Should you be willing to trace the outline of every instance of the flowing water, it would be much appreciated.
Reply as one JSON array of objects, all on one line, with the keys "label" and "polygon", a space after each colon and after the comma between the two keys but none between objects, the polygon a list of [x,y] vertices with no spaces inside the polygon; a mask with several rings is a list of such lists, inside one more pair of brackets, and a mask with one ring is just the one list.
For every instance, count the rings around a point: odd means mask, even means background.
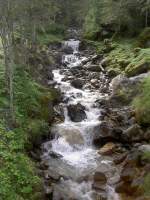
[{"label": "flowing water", "polygon": [[[92,187],[93,181],[92,177],[94,173],[100,166],[111,171],[113,168],[113,171],[110,176],[110,183],[116,175],[117,171],[113,165],[111,158],[105,158],[101,156],[97,153],[97,149],[92,145],[93,137],[93,133],[100,123],[99,118],[100,114],[100,109],[96,106],[95,101],[105,96],[97,90],[86,89],[86,87],[82,89],[77,89],[71,86],[69,79],[64,81],[65,76],[70,69],[81,64],[85,57],[80,57],[79,48],[80,41],[70,40],[64,43],[63,45],[71,47],[73,50],[73,54],[69,55],[64,55],[62,59],[62,63],[66,63],[66,67],[62,73],[61,69],[55,70],[53,71],[54,79],[57,83],[57,88],[59,88],[64,95],[64,99],[68,99],[67,103],[62,103],[65,118],[64,122],[54,124],[51,131],[53,135],[55,135],[54,139],[48,142],[43,145],[44,152],[41,160],[47,160],[48,164],[48,173],[50,177],[59,181],[54,181],[53,186],[53,200],[97,200],[102,198],[98,198],[97,193]],[[78,104],[78,103],[82,104],[85,108],[87,118],[80,122],[72,122],[68,114],[67,106],[70,104]],[[119,200],[118,195],[114,191],[113,186],[112,188],[109,183],[106,188],[106,200]],[[51,152],[56,153],[54,154],[58,156],[52,156]]]}]

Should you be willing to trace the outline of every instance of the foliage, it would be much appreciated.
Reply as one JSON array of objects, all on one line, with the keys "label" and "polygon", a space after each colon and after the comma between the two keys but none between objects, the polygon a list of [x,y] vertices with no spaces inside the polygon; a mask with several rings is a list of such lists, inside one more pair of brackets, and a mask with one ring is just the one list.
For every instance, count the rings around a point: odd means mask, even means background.
[{"label": "foliage", "polygon": [[8,130],[7,131],[1,121],[0,126],[0,150],[1,148],[0,155],[0,194],[1,200],[10,200],[14,199],[23,200],[28,200],[32,199],[32,195],[40,185],[40,180],[36,175],[35,169],[34,165],[30,159],[25,155],[24,150],[24,133],[21,131],[14,131]]},{"label": "foliage", "polygon": [[[42,199],[42,186],[40,178],[37,175],[36,170],[34,164],[28,156],[27,157],[26,151],[33,148],[33,144],[35,144],[45,135],[49,135],[49,126],[48,122],[49,118],[46,113],[43,116],[43,110],[48,110],[47,103],[52,101],[55,97],[53,97],[53,92],[42,86],[36,83],[24,69],[20,67],[16,69],[14,84],[16,121],[16,127],[12,132],[8,127],[8,118],[2,112],[0,118],[5,120],[0,122],[0,187],[0,196],[2,200],[38,200]],[[2,108],[7,108],[8,104],[7,99],[5,95],[5,89],[2,84],[0,90],[1,91],[0,98],[0,103]],[[0,76],[0,82],[3,82],[3,76]],[[1,72],[4,69],[1,64]],[[47,99],[43,103],[43,98]]]},{"label": "foliage", "polygon": [[136,113],[136,117],[139,123],[143,125],[150,125],[150,77],[148,77],[142,84],[141,89],[142,91],[140,95],[134,99],[133,104],[133,105],[135,108]]},{"label": "foliage", "polygon": [[[110,0],[100,0],[102,1],[94,0],[88,0],[88,11],[85,20],[84,26],[85,34],[86,38],[93,39],[97,38],[98,39],[103,39],[103,37],[111,37],[114,33],[118,33],[124,35],[128,34],[129,35],[133,35],[137,34],[146,24],[146,28],[150,23],[150,21],[148,15],[149,11],[149,0],[142,1],[138,0],[134,0],[130,1],[130,0],[125,1],[121,0],[116,1]],[[108,35],[108,32],[112,34]]]}]

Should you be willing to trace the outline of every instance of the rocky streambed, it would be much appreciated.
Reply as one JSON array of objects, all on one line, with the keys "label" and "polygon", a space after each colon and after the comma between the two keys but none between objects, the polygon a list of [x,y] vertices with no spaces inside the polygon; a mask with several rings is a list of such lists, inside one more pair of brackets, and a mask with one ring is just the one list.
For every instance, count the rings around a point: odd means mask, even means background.
[{"label": "rocky streambed", "polygon": [[62,65],[53,71],[53,79],[50,83],[60,90],[63,97],[61,103],[55,106],[55,122],[52,126],[50,136],[50,140],[46,142],[42,145],[41,166],[44,174],[45,190],[48,199],[57,200],[95,200],[99,199],[106,200],[137,199],[141,197],[144,199],[141,187],[143,180],[143,175],[148,167],[142,159],[141,153],[144,148],[150,148],[147,144],[150,135],[145,128],[144,132],[136,122],[133,110],[118,93],[119,87],[130,88],[130,98],[134,95],[131,91],[135,92],[135,85],[140,83],[143,77],[150,75],[146,74],[130,79],[120,75],[111,81],[105,70],[103,56],[93,55],[83,56],[87,54],[79,51],[80,41],[71,39],[62,44],[63,57],[62,55]]}]

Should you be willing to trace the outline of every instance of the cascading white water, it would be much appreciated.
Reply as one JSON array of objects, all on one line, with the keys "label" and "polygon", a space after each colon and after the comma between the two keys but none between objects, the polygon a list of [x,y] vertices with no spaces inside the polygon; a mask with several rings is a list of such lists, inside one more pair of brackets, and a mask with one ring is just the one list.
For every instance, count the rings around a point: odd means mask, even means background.
[{"label": "cascading white water", "polygon": [[70,39],[69,41],[65,41],[64,43],[64,47],[65,46],[69,47],[73,49],[73,53],[78,53],[79,51],[79,47],[80,41],[78,40]]},{"label": "cascading white water", "polygon": [[80,57],[79,54],[79,49],[80,41],[78,40],[71,39],[69,40],[64,42],[63,45],[65,47],[70,47],[73,51],[73,53],[68,55],[67,53],[67,55],[63,55],[62,59],[62,63],[67,65],[69,67],[74,67],[80,65],[85,58],[86,57]]},{"label": "cascading white water", "polygon": [[[59,182],[54,185],[54,191],[53,200],[68,200],[72,199],[81,200],[94,200],[93,194],[92,183],[91,181],[84,181],[84,177],[86,177],[95,172],[98,166],[104,163],[107,165],[111,165],[111,160],[102,160],[101,156],[97,152],[92,143],[93,132],[94,128],[100,124],[99,118],[100,114],[100,110],[94,106],[96,100],[102,98],[102,94],[97,91],[91,91],[87,89],[82,90],[73,88],[69,81],[63,81],[64,75],[60,74],[60,70],[53,70],[54,79],[57,83],[57,87],[59,87],[64,95],[64,97],[68,99],[68,102],[64,106],[64,112],[65,118],[64,123],[54,124],[52,128],[52,133],[57,137],[54,139],[44,144],[45,153],[42,157],[43,161],[45,158],[49,163],[49,169],[48,169],[51,174],[56,174],[61,177],[67,177],[65,178],[61,178]],[[62,62],[66,62],[68,68],[73,67],[80,64],[84,58],[80,58],[80,56],[75,54],[79,53],[79,47],[80,41],[70,40],[64,43],[63,45],[71,47],[73,50],[73,54],[69,55],[64,55]],[[72,122],[68,116],[67,107],[70,104],[76,104],[81,103],[85,108],[87,118],[81,122]],[[118,196],[110,186],[108,186],[108,200],[119,200]],[[60,155],[60,159],[53,158],[50,154],[50,152],[54,152],[59,155]],[[65,71],[69,70],[67,67]]]}]

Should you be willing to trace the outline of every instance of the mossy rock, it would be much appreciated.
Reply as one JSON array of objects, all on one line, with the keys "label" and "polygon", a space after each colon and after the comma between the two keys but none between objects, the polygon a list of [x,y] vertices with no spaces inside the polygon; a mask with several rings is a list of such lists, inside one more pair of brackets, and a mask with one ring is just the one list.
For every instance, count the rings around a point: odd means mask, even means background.
[{"label": "mossy rock", "polygon": [[125,72],[129,77],[139,75],[139,74],[148,72],[150,69],[150,62],[148,60],[142,59],[144,60],[140,60],[142,61],[136,65],[132,64],[132,63],[128,65],[126,69],[125,68]]},{"label": "mossy rock", "polygon": [[150,48],[146,49],[141,49],[136,53],[135,57],[130,60],[130,64],[126,67],[125,72],[129,77],[131,76],[135,76],[140,74],[143,73],[148,72],[150,69]]}]

